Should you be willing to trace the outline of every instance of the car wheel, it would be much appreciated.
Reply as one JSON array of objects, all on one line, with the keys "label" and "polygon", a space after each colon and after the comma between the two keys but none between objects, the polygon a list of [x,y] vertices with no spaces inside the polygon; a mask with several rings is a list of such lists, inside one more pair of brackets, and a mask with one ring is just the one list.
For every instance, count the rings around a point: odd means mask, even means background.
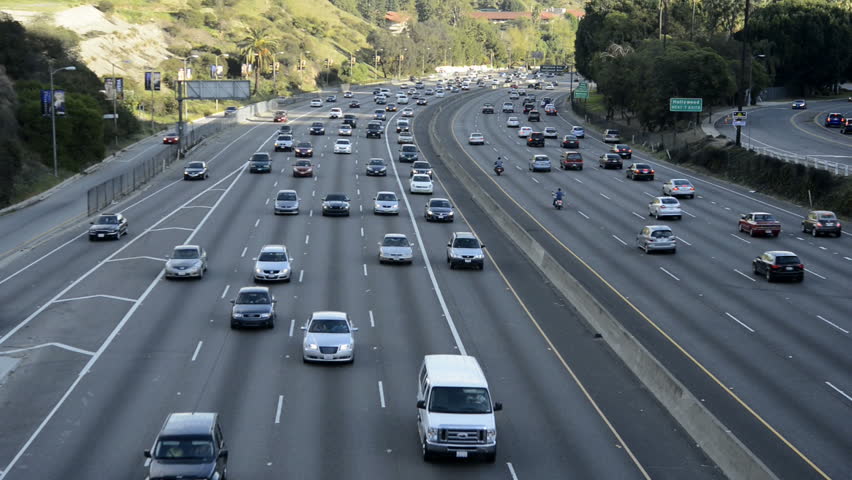
[{"label": "car wheel", "polygon": [[654,181],[654,176],[651,176],[649,179],[649,181]]},{"label": "car wheel", "polygon": [[202,268],[199,273],[198,275],[198,279],[201,280],[203,278],[204,274],[204,268]]},{"label": "car wheel", "polygon": [[433,455],[427,448],[426,440],[424,438],[422,441],[422,457],[425,462],[431,462],[433,459]]},{"label": "car wheel", "polygon": [[689,195],[690,200],[691,199],[694,199],[695,195],[693,194]]},{"label": "car wheel", "polygon": [[648,245],[646,242],[641,248],[643,249],[645,254],[649,254]]},{"label": "car wheel", "polygon": [[760,274],[758,268],[757,269],[757,264],[753,262],[752,266],[753,272],[753,274],[758,275]]},{"label": "car wheel", "polygon": [[231,329],[237,329],[238,325],[235,322],[231,321],[230,326]]},{"label": "car wheel", "polygon": [[753,229],[750,229],[749,232],[748,231],[750,237],[754,237],[755,235],[755,233]]},{"label": "car wheel", "polygon": [[799,283],[803,282],[804,278],[804,275],[803,275],[799,277],[794,280],[798,283]]},{"label": "car wheel", "polygon": [[485,458],[485,462],[488,463],[495,463],[497,455],[496,449],[492,452],[486,453]]},{"label": "car wheel", "polygon": [[671,254],[676,254],[677,249],[676,248],[672,248],[674,249],[671,249]]},{"label": "car wheel", "polygon": [[583,168],[581,165],[577,170],[581,170],[579,171],[583,170]]},{"label": "car wheel", "polygon": [[768,282],[772,282],[773,278],[769,269],[767,269],[765,273],[765,277],[767,281]]},{"label": "car wheel", "polygon": [[802,228],[802,233],[808,233],[808,231],[806,227],[806,225],[803,221],[801,228]]},{"label": "car wheel", "polygon": [[455,264],[451,262],[449,262],[449,265],[451,270],[455,269]]},{"label": "car wheel", "polygon": [[658,221],[660,219],[660,215],[658,210],[656,213],[655,211],[655,217]]},{"label": "car wheel", "polygon": [[811,231],[811,233],[814,238],[818,237],[818,230],[816,228],[812,228]]}]

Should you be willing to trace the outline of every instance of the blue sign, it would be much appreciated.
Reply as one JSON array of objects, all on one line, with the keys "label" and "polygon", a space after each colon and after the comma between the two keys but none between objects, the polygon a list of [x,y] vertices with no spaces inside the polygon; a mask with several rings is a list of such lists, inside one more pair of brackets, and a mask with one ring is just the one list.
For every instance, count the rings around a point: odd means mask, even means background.
[{"label": "blue sign", "polygon": [[52,97],[50,90],[41,90],[41,100],[42,116],[51,116],[51,110],[53,107],[55,116],[65,116],[66,112],[65,103],[65,94],[64,90],[55,90]]},{"label": "blue sign", "polygon": [[50,108],[51,102],[51,97],[50,90],[41,90],[41,108],[43,116],[50,116],[51,114]]}]

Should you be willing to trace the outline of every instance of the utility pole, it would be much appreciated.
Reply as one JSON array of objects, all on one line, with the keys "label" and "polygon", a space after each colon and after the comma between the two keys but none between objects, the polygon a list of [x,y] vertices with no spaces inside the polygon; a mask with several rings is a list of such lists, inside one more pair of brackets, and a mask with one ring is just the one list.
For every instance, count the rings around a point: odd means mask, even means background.
[{"label": "utility pole", "polygon": [[61,71],[72,71],[76,70],[76,66],[68,66],[53,70],[53,62],[49,59],[48,63],[50,75],[50,102],[49,106],[51,115],[53,162],[54,166],[54,176],[58,178],[57,144],[56,139],[55,108],[56,108],[54,84],[53,75]]},{"label": "utility pole", "polygon": [[[741,69],[740,82],[742,85],[745,75],[746,52],[749,42],[749,20],[750,0],[746,0],[745,5],[744,28],[744,36],[741,54]],[[738,92],[738,111],[743,112],[743,107],[745,92]],[[736,130],[736,146],[741,147],[741,133],[742,127],[737,125]]]}]

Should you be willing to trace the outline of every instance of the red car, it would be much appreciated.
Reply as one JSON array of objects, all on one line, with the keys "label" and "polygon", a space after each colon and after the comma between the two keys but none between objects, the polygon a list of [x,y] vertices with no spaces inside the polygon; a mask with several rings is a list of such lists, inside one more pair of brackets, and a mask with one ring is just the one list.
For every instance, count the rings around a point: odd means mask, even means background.
[{"label": "red car", "polygon": [[560,168],[564,170],[583,170],[583,160],[582,156],[579,152],[575,151],[566,151],[561,154],[560,161]]},{"label": "red car", "polygon": [[179,136],[175,133],[172,132],[165,135],[163,139],[163,144],[177,144],[179,141]]},{"label": "red car", "polygon": [[311,177],[313,174],[313,169],[311,161],[307,160],[297,160],[293,166],[293,177]]},{"label": "red car", "polygon": [[772,214],[761,212],[754,212],[752,213],[742,214],[738,224],[738,231],[748,233],[752,237],[758,234],[762,234],[768,236],[778,236],[781,231],[781,225]]},{"label": "red car", "polygon": [[277,111],[279,112],[275,112],[273,119],[274,123],[283,123],[287,122],[288,118],[287,117],[287,112],[281,111]]}]

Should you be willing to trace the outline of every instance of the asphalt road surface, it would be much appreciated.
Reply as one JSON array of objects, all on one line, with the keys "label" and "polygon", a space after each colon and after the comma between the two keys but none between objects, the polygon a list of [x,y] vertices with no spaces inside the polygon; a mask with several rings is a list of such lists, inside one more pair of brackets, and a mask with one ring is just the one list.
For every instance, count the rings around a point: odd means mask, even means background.
[{"label": "asphalt road surface", "polygon": [[[290,118],[299,139],[307,139],[307,124],[322,119],[331,128],[325,137],[313,137],[315,178],[291,177],[292,153],[274,153],[273,174],[248,174],[245,161],[257,150],[271,151],[277,126],[269,121],[238,126],[208,140],[191,157],[210,163],[208,181],[182,182],[182,165],[175,165],[140,193],[115,206],[130,219],[129,235],[118,241],[89,242],[83,221],[6,263],[0,273],[0,369],[12,369],[0,390],[0,479],[145,478],[144,449],[150,447],[168,412],[212,410],[221,414],[229,456],[229,478],[413,478],[549,479],[562,478],[642,479],[721,479],[717,468],[603,344],[450,179],[437,178],[434,196],[449,196],[456,204],[458,217],[454,224],[427,224],[421,215],[428,195],[407,194],[408,166],[396,162],[395,133],[378,140],[364,138],[366,120],[373,108],[370,94],[363,94],[353,155],[332,154],[337,122],[326,120],[329,107],[291,107]],[[484,367],[494,398],[506,407],[497,414],[498,462],[422,462],[415,424],[416,375],[424,354],[465,353],[476,356]],[[278,320],[273,330],[230,330],[229,301],[240,287],[252,284],[253,256],[267,243],[285,243],[295,258],[293,281],[269,286],[277,299]],[[359,328],[353,366],[306,365],[302,363],[300,327],[313,310],[346,310]],[[198,243],[209,251],[210,269],[201,281],[168,281],[161,278],[164,258],[176,244]],[[484,271],[449,269],[444,260],[450,232],[472,230],[482,238],[489,252]],[[417,245],[412,266],[378,265],[376,243],[388,232],[403,232]],[[402,214],[391,217],[374,216],[371,199],[381,189],[404,194]],[[320,216],[320,197],[338,191],[352,197],[351,217],[332,218]],[[273,216],[272,200],[278,189],[295,188],[303,201],[299,216]],[[387,178],[365,177],[364,164],[370,157],[382,157],[394,164]],[[416,107],[415,127],[437,113],[432,107]],[[812,362],[823,365],[832,351],[814,352]],[[504,181],[518,182],[522,175],[513,171]],[[839,279],[826,282],[827,288],[840,288]],[[814,325],[818,339],[830,334]],[[832,266],[814,265],[830,275]]]}]

